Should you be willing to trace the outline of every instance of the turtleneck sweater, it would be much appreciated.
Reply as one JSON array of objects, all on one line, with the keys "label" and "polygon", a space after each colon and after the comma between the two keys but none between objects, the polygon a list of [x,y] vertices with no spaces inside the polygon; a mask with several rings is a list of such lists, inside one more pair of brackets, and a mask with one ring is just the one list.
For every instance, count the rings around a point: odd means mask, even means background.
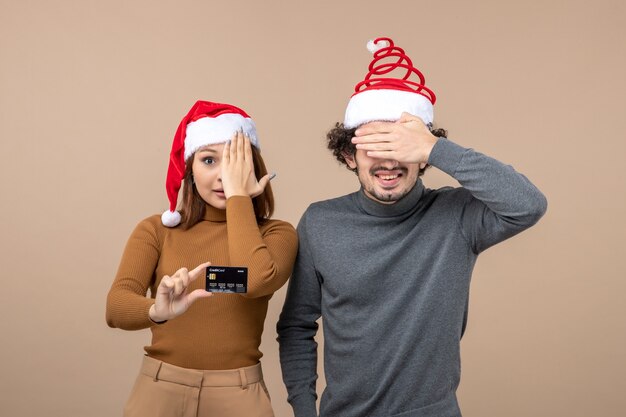
[{"label": "turtleneck sweater", "polygon": [[362,190],[342,197],[311,204],[298,224],[299,252],[278,325],[281,365],[289,399],[296,417],[316,417],[317,345],[314,338],[318,328],[317,319],[323,319],[325,387],[320,404],[319,416],[368,417],[396,416],[409,417],[457,417],[461,415],[455,396],[460,377],[460,340],[465,327],[471,274],[478,254],[536,223],[546,210],[546,201],[542,193],[521,174],[494,159],[445,139],[439,139],[431,152],[429,163],[458,180],[461,188],[426,189],[420,179],[407,195],[393,204],[383,204],[369,198]]},{"label": "turtleneck sweater", "polygon": [[[269,220],[261,225],[257,224],[251,198],[242,196],[228,198],[226,209],[221,211],[207,204],[203,220],[187,230],[162,226],[159,214],[149,217],[139,223],[128,239],[117,273],[107,298],[106,320],[109,326],[129,330],[151,328],[153,341],[145,349],[148,356],[180,367],[208,370],[234,369],[257,364],[262,355],[259,347],[269,299],[289,278],[297,250],[297,238],[294,228],[288,223],[278,220]],[[154,301],[153,296],[163,276],[172,274],[184,267],[190,270],[207,261],[217,266],[244,266],[248,268],[248,292],[244,294],[215,294],[211,297],[199,299],[183,314],[162,324],[157,324],[150,320],[148,312]],[[205,277],[200,277],[190,284],[189,292],[205,286]]]}]

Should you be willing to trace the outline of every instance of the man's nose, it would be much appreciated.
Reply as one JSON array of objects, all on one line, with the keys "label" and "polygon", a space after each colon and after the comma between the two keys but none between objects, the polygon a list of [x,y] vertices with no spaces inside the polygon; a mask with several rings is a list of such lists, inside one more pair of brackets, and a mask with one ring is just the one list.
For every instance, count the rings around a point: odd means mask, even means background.
[{"label": "man's nose", "polygon": [[398,167],[399,166],[399,162],[397,160],[389,159],[384,159],[381,165],[387,168],[394,169]]}]

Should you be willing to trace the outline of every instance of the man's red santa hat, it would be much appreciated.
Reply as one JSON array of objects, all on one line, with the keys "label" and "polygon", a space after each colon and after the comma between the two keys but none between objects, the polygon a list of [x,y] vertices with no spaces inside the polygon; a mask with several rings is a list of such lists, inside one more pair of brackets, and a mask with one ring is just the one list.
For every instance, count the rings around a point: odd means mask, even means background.
[{"label": "man's red santa hat", "polygon": [[257,136],[255,124],[248,114],[241,109],[233,105],[204,101],[197,101],[180,123],[173,140],[166,180],[166,189],[170,205],[169,210],[164,212],[161,217],[162,222],[165,226],[174,227],[180,223],[181,219],[180,213],[176,211],[179,190],[185,174],[186,160],[200,148],[208,145],[224,143],[231,139],[237,131],[241,131],[248,136],[252,145],[259,148],[259,142]]},{"label": "man's red santa hat", "polygon": [[[433,108],[436,98],[434,92],[425,86],[425,79],[423,75],[413,64],[402,48],[396,47],[390,38],[381,37],[367,43],[367,49],[375,55],[369,66],[369,71],[364,80],[358,83],[347,107],[344,120],[344,127],[351,129],[372,121],[395,121],[400,119],[402,112],[407,112],[421,118],[425,124],[432,124],[434,117]],[[414,81],[409,79],[413,74],[417,77]],[[391,75],[395,71],[396,76]]]}]

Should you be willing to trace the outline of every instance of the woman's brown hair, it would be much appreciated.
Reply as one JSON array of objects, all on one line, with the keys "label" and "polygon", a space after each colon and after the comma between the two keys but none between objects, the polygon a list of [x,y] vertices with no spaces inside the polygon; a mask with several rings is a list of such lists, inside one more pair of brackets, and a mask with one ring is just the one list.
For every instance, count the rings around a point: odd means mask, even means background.
[{"label": "woman's brown hair", "polygon": [[[186,168],[182,186],[181,219],[181,225],[184,230],[187,230],[202,220],[205,213],[206,202],[200,196],[193,182],[192,169],[194,154],[186,160]],[[258,224],[262,224],[268,220],[272,215],[274,211],[274,198],[270,183],[268,183],[263,192],[252,200],[255,213]],[[267,174],[267,169],[259,151],[255,146],[251,146],[252,151],[255,175],[258,180]]]}]

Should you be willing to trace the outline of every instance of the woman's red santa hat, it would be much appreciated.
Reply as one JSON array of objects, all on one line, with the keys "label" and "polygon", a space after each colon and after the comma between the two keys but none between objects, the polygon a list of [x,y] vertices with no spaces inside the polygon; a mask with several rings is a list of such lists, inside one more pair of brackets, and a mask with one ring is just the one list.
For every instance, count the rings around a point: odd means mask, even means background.
[{"label": "woman's red santa hat", "polygon": [[179,191],[185,174],[186,160],[200,148],[208,145],[224,143],[231,139],[237,131],[241,131],[248,136],[252,145],[259,148],[259,142],[257,136],[255,124],[248,114],[241,109],[233,105],[204,101],[197,101],[180,123],[173,140],[166,180],[166,189],[170,205],[169,209],[162,214],[161,219],[164,226],[175,227],[181,222],[181,215],[176,209]]},{"label": "woman's red santa hat", "polygon": [[[355,92],[347,105],[343,126],[350,129],[372,121],[395,121],[400,119],[402,112],[407,112],[421,118],[425,124],[432,124],[434,118],[433,109],[436,99],[434,92],[425,86],[425,79],[423,75],[413,64],[402,48],[396,47],[390,38],[381,37],[367,43],[367,49],[375,55],[369,66],[369,71],[364,80],[356,85]],[[394,71],[401,73],[394,78],[391,73]],[[409,79],[413,74],[418,78],[414,81]]]}]

